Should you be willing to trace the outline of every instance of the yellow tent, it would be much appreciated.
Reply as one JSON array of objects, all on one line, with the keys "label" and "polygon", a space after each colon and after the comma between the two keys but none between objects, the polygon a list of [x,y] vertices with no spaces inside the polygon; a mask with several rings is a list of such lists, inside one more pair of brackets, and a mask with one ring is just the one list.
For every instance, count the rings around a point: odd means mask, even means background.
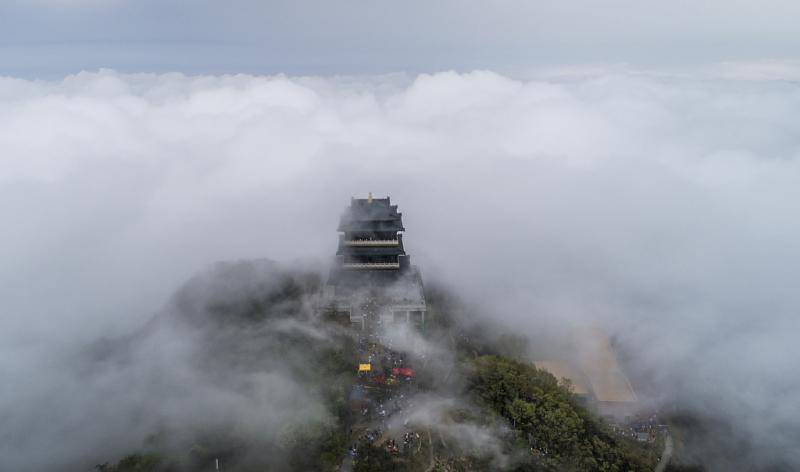
[{"label": "yellow tent", "polygon": [[363,364],[359,364],[358,371],[359,372],[367,372],[371,371],[371,364],[369,363],[361,363]]}]

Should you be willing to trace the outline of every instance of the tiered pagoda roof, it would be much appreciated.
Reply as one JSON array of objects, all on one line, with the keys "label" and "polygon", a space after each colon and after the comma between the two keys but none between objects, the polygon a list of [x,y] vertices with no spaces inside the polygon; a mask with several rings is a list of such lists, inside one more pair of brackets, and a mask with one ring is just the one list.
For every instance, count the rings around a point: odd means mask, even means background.
[{"label": "tiered pagoda roof", "polygon": [[332,272],[331,280],[335,283],[357,282],[362,285],[365,279],[383,280],[397,276],[409,269],[409,258],[405,252],[401,233],[404,229],[402,222],[402,214],[397,211],[397,205],[392,205],[389,198],[374,198],[370,195],[367,199],[352,198],[350,205],[341,216],[338,231],[341,233],[337,250],[337,262]]},{"label": "tiered pagoda roof", "polygon": [[[360,326],[364,329],[371,329],[383,323],[389,324],[404,320],[423,326],[426,308],[421,276],[417,268],[410,265],[410,256],[405,253],[402,233],[405,229],[402,222],[402,215],[388,198],[373,198],[371,194],[365,199],[352,198],[350,205],[341,216],[338,229],[340,233],[335,261],[326,288],[327,298],[334,307],[334,313],[349,313],[350,322]],[[380,307],[377,311],[366,306],[366,302],[375,303]]]},{"label": "tiered pagoda roof", "polygon": [[384,199],[370,198],[364,199],[351,199],[351,204],[341,218],[338,231],[343,232],[397,232],[405,230],[402,224],[402,213],[397,212],[397,205],[391,205],[389,197]]}]

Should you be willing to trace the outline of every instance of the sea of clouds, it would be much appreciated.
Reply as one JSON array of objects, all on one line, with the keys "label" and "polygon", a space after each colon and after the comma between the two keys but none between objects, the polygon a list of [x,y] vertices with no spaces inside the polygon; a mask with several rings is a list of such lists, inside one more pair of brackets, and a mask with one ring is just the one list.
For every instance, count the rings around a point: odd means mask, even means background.
[{"label": "sea of clouds", "polygon": [[[776,61],[752,64],[725,64],[687,70],[659,71],[610,66],[531,70],[513,77],[486,71],[360,77],[200,76],[83,72],[53,82],[0,77],[0,209],[5,217],[0,246],[0,419],[35,414],[50,421],[34,421],[23,447],[0,451],[22,465],[47,447],[55,430],[64,435],[96,406],[80,399],[98,397],[73,381],[64,395],[59,357],[102,336],[125,334],[145,324],[184,280],[215,261],[266,257],[306,267],[310,258],[323,267],[335,250],[337,218],[351,196],[390,195],[404,213],[406,248],[426,276],[454,287],[499,322],[531,335],[550,324],[592,321],[604,324],[652,382],[654,395],[666,405],[690,404],[727,418],[752,447],[750,461],[762,455],[800,464],[796,443],[800,417],[799,390],[800,224],[796,215],[800,196],[800,63]],[[2,428],[20,421],[2,421],[0,438],[21,434]],[[71,444],[86,451],[92,444]]]}]

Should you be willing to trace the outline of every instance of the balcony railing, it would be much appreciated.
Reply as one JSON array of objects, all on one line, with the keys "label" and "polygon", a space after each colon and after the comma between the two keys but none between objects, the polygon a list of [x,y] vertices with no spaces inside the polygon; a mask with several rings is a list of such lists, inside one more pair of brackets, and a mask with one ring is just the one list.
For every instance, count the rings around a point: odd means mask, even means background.
[{"label": "balcony railing", "polygon": [[362,247],[387,246],[399,246],[399,240],[345,240],[343,244],[347,246]]},{"label": "balcony railing", "polygon": [[344,269],[400,269],[400,262],[383,262],[361,263],[348,263],[346,262],[342,264]]}]

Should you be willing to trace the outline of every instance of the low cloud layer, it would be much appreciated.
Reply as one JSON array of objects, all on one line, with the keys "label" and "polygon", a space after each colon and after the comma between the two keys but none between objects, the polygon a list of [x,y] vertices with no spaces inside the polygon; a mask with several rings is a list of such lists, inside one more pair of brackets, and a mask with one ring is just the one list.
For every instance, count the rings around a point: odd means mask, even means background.
[{"label": "low cloud layer", "polygon": [[[607,325],[652,380],[659,400],[711,406],[765,452],[799,462],[793,446],[800,413],[792,395],[799,389],[796,315],[800,297],[794,285],[800,274],[800,227],[794,214],[800,194],[800,97],[797,62],[719,65],[696,71],[651,71],[601,67],[530,71],[523,80],[486,72],[334,78],[121,74],[110,71],[83,73],[50,83],[0,77],[0,207],[7,218],[0,240],[0,373],[9,387],[0,394],[0,417],[13,410],[56,417],[81,414],[85,401],[53,412],[41,399],[54,390],[95,388],[59,377],[58,355],[103,335],[125,333],[145,323],[188,276],[217,260],[269,257],[293,266],[324,265],[335,250],[337,218],[351,195],[389,194],[404,213],[406,248],[427,277],[457,288],[489,316],[535,335],[543,326],[594,320]],[[44,431],[30,433],[48,442]]]}]

